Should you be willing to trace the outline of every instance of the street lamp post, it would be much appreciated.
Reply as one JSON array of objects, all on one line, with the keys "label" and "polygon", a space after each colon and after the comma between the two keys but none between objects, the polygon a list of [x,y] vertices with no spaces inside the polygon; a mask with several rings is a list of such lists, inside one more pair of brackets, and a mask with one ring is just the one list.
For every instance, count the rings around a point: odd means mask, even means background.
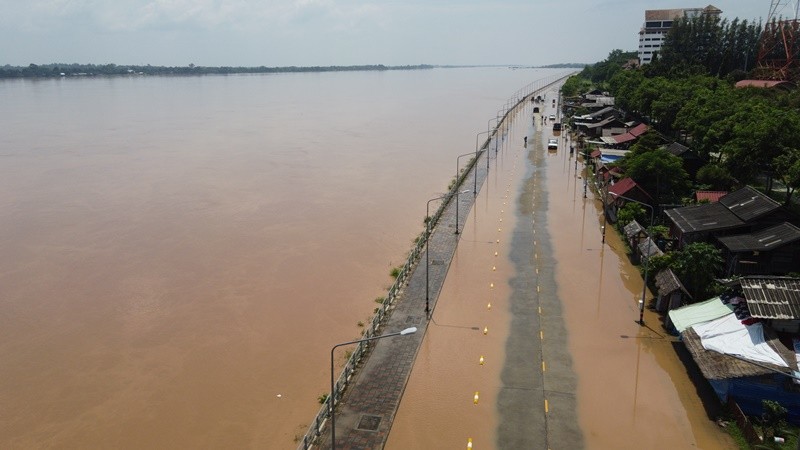
[{"label": "street lamp post", "polygon": [[[461,193],[467,193],[467,190],[457,193],[456,204],[456,225],[455,234],[459,234],[459,229],[458,225],[459,215],[458,211],[459,205],[459,199],[458,195]],[[459,161],[461,157],[469,156],[473,153],[467,153],[457,156],[457,167],[455,183],[458,188],[459,170]],[[477,179],[477,167],[475,169],[476,173],[475,175]],[[477,165],[477,159],[474,165]]]},{"label": "street lamp post", "polygon": [[[494,138],[496,143],[497,141],[497,134],[499,122],[497,117],[493,118],[490,118],[487,122],[487,131],[491,131],[490,124],[492,120],[496,121],[495,127],[494,130]],[[488,172],[490,168],[489,153],[489,148],[487,144],[487,178],[488,176]],[[491,138],[492,134],[491,135],[490,133],[489,138]]]},{"label": "street lamp post", "polygon": [[426,292],[425,307],[426,319],[429,319],[429,314],[430,310],[429,303],[429,259],[430,237],[430,224],[431,220],[429,212],[429,206],[432,201],[443,199],[453,195],[454,194],[449,194],[442,196],[438,197],[428,200],[426,206],[426,239],[425,243],[426,249]]},{"label": "street lamp post", "polygon": [[398,332],[357,340],[347,342],[334,345],[331,349],[330,362],[330,388],[331,388],[329,400],[329,412],[331,419],[331,449],[334,450],[336,445],[335,436],[335,415],[334,410],[336,394],[334,384],[334,350],[339,347],[354,344],[397,336],[403,336],[416,333],[417,329],[416,327],[410,327]]},{"label": "street lamp post", "polygon": [[[639,320],[638,322],[640,326],[644,325],[643,317],[647,286],[650,261],[650,252],[653,239],[650,235],[650,231],[646,230],[647,238],[648,236],[647,255],[647,261],[644,272],[644,283],[641,300],[639,302]],[[653,228],[654,216],[654,208],[650,205],[646,203],[611,192],[610,193],[611,195],[642,205],[650,209],[650,224],[649,228]]]},{"label": "street lamp post", "polygon": [[[476,143],[475,158],[476,166],[474,180],[474,187],[473,194],[477,196],[477,172],[478,150],[478,146],[479,142],[478,137],[483,134],[487,134],[490,132],[488,131],[484,131],[486,132],[481,132],[477,133],[476,138]],[[487,153],[487,159],[488,157],[488,151]]]},{"label": "street lamp post", "polygon": [[[487,122],[487,131],[488,133],[491,129],[490,125],[492,121],[498,121],[498,118],[496,117],[494,118],[490,118]],[[496,122],[495,127],[496,128],[498,124],[498,122]]]}]

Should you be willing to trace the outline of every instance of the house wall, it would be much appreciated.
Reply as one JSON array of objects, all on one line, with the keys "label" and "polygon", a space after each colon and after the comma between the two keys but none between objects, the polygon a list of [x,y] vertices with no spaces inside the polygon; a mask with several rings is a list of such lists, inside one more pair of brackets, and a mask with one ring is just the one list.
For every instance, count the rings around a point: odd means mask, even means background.
[{"label": "house wall", "polygon": [[800,243],[793,243],[776,249],[772,251],[762,252],[747,252],[733,253],[723,249],[727,276],[736,275],[785,275],[792,272],[800,272]]},{"label": "house wall", "polygon": [[761,400],[772,400],[777,402],[787,409],[787,420],[796,425],[800,425],[800,385],[795,385],[789,377],[777,373],[756,377],[746,377],[721,380],[709,380],[712,386],[720,399],[725,403],[730,396],[737,402],[744,413],[749,416],[760,416],[763,411]]}]

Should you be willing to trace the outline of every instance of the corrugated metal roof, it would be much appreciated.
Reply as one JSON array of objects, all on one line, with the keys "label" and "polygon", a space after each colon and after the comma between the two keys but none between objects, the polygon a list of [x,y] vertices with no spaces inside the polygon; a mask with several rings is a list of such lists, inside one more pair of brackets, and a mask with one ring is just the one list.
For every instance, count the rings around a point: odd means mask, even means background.
[{"label": "corrugated metal roof", "polygon": [[706,200],[709,202],[717,202],[723,196],[729,193],[726,191],[696,191],[695,198],[698,202]]},{"label": "corrugated metal roof", "polygon": [[781,208],[781,204],[749,186],[744,187],[720,198],[719,203],[725,206],[738,217],[742,220],[746,222]]},{"label": "corrugated metal roof", "polygon": [[587,114],[588,117],[592,117],[592,118],[606,114],[606,113],[615,111],[616,110],[612,107],[605,107],[595,112]]},{"label": "corrugated metal roof", "polygon": [[616,143],[621,143],[628,142],[637,138],[641,135],[645,133],[649,128],[646,124],[639,124],[628,131],[627,133],[616,136],[613,137]]},{"label": "corrugated metal roof", "polygon": [[680,230],[685,233],[689,233],[733,228],[745,225],[745,222],[739,218],[726,207],[720,203],[711,203],[709,204],[695,205],[667,210],[664,212]]},{"label": "corrugated metal roof", "polygon": [[742,291],[747,303],[748,308],[752,317],[761,318],[793,320],[800,319],[800,278],[780,277],[745,277],[740,280]]},{"label": "corrugated metal roof", "polygon": [[630,239],[630,238],[635,236],[639,234],[643,229],[639,223],[635,219],[629,223],[623,228],[625,236]]},{"label": "corrugated metal roof", "polygon": [[790,88],[795,86],[794,84],[788,81],[780,80],[740,80],[735,85],[736,88],[752,87],[763,88],[772,88],[777,86]]},{"label": "corrugated metal roof", "polygon": [[782,205],[749,186],[720,197],[718,202],[671,209],[665,212],[680,230],[685,233],[729,229],[744,225],[745,223],[779,209]]},{"label": "corrugated metal roof", "polygon": [[679,156],[686,152],[690,150],[689,148],[679,143],[675,142],[672,143],[666,147],[666,150],[670,153],[676,156]]},{"label": "corrugated metal roof", "polygon": [[639,251],[643,259],[649,259],[650,257],[663,255],[663,253],[658,247],[656,243],[649,237],[641,240],[638,246]]},{"label": "corrugated metal roof", "polygon": [[632,135],[637,136],[639,136],[645,133],[650,128],[645,124],[639,124],[633,128],[629,131]]},{"label": "corrugated metal roof", "polygon": [[667,295],[677,290],[681,290],[689,299],[691,296],[674,273],[671,269],[665,269],[656,274],[655,282],[659,295]]},{"label": "corrugated metal roof", "polygon": [[784,223],[752,233],[732,236],[720,237],[719,241],[732,252],[755,251],[766,251],[775,249],[787,244],[800,240],[800,228],[797,227],[785,221]]},{"label": "corrugated metal roof", "polygon": [[[625,195],[629,191],[634,188],[637,184],[633,179],[628,177],[620,180],[608,188],[608,194]],[[612,196],[615,200],[618,197]]]},{"label": "corrugated metal roof", "polygon": [[605,119],[601,121],[596,123],[592,123],[584,124],[587,129],[600,128],[602,128],[609,124],[618,120],[617,118],[612,116]]}]

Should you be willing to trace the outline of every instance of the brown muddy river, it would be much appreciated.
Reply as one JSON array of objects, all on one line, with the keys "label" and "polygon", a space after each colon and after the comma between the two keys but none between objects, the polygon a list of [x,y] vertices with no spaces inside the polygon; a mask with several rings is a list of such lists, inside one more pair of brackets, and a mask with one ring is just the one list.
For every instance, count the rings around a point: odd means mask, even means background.
[{"label": "brown muddy river", "polygon": [[[475,137],[517,89],[556,71],[484,68],[250,76],[98,78],[0,82],[0,315],[0,448],[292,448],[320,407],[316,398],[328,390],[330,346],[359,336],[358,321],[366,321],[391,282],[389,271],[403,262],[412,240],[422,229],[426,201],[444,191],[455,170],[456,156],[475,149]],[[503,308],[497,306],[485,320],[460,320],[441,307],[435,320],[456,326],[490,325],[492,336],[502,336]],[[483,252],[491,238],[471,232],[476,252]],[[480,199],[479,212],[498,219],[496,206]],[[485,341],[487,358],[500,358],[496,345]],[[506,262],[497,261],[497,274],[509,272]],[[460,265],[474,264],[469,256],[458,255]],[[446,339],[478,336],[469,330]],[[494,189],[501,192],[506,179],[496,179]]]}]

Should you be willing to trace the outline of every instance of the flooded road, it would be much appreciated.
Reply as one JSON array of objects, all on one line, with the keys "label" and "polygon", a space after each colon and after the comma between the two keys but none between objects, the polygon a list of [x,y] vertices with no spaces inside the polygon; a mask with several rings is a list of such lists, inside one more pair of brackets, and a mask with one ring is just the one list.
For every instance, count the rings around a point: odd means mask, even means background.
[{"label": "flooded road", "polygon": [[[465,448],[470,437],[478,448],[484,448],[492,442],[498,419],[494,411],[501,386],[500,380],[505,342],[508,335],[510,285],[506,281],[506,275],[514,271],[509,256],[511,242],[509,237],[517,222],[513,209],[513,193],[517,191],[524,169],[525,154],[519,127],[512,124],[494,155],[491,151],[490,170],[467,220],[421,347],[386,445],[386,449],[420,448]],[[524,119],[516,116],[513,123]]]},{"label": "flooded road", "polygon": [[[578,377],[578,414],[588,448],[642,448],[663,449],[686,448],[719,449],[736,448],[729,436],[710,420],[684,365],[674,349],[675,339],[664,331],[658,315],[646,309],[644,319],[647,326],[637,324],[643,281],[638,269],[629,263],[624,244],[609,224],[603,246],[601,202],[587,188],[587,198],[583,199],[583,179],[576,173],[574,160],[564,150],[566,143],[556,156],[547,160],[548,222],[558,267],[556,271],[557,291],[564,307],[569,339],[569,349]],[[648,291],[648,299],[654,295]]]},{"label": "flooded road", "polygon": [[[465,447],[471,438],[475,448],[520,448],[663,449],[686,448],[720,449],[735,448],[731,439],[709,419],[684,366],[673,349],[674,340],[663,331],[657,316],[646,311],[644,328],[636,323],[643,282],[638,270],[628,262],[623,244],[611,229],[602,245],[602,213],[590,190],[584,200],[581,166],[570,156],[566,134],[559,137],[559,149],[549,152],[544,145],[553,134],[546,128],[531,128],[531,109],[526,107],[510,130],[509,160],[515,161],[490,177],[469,219],[435,311],[435,321],[428,330],[392,428],[386,449]],[[538,286],[530,286],[529,300],[541,304],[541,320],[533,319],[523,334],[537,336],[541,329],[541,352],[534,350],[529,354],[509,354],[511,324],[512,287],[522,264],[511,262],[510,232],[519,221],[530,220],[518,214],[527,208],[523,202],[510,213],[502,207],[508,187],[510,199],[531,198],[537,232],[532,242]],[[530,388],[541,390],[546,403],[526,412],[527,423],[515,432],[535,436],[534,441],[523,447],[508,443],[507,435],[516,433],[502,425],[508,406],[497,397],[504,387],[499,359],[522,366],[542,360],[541,370],[530,378]],[[530,149],[524,149],[523,137],[527,132]],[[492,232],[501,240],[492,249]],[[474,392],[479,392],[479,404],[472,403]],[[500,255],[496,264],[492,261],[495,250]],[[485,356],[482,366],[475,357]],[[481,333],[488,322],[489,334]],[[578,423],[568,423],[576,415]]]}]

